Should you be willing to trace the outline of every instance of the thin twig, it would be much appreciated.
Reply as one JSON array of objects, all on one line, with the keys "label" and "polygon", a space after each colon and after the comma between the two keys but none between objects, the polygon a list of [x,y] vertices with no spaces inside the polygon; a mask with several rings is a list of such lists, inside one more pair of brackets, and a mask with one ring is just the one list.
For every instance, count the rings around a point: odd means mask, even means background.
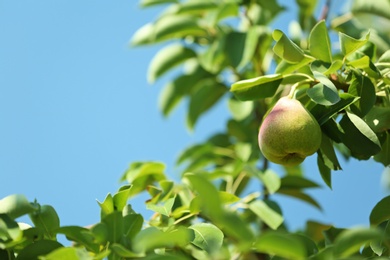
[{"label": "thin twig", "polygon": [[326,20],[328,16],[331,4],[332,1],[330,0],[326,0],[326,1],[323,7],[320,15],[318,20]]}]

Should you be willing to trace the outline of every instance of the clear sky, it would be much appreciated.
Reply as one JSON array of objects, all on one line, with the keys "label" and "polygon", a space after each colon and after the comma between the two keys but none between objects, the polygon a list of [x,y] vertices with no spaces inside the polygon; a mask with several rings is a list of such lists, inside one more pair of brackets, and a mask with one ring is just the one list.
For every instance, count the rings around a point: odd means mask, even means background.
[{"label": "clear sky", "polygon": [[[158,47],[129,48],[128,42],[132,35],[139,27],[155,18],[160,10],[155,8],[140,10],[135,0],[98,1],[94,0],[59,0],[53,1],[1,0],[0,8],[0,198],[16,193],[24,193],[31,202],[36,198],[40,203],[54,206],[60,217],[62,225],[89,225],[99,221],[99,208],[95,200],[102,201],[108,192],[114,192],[120,187],[119,178],[131,162],[141,160],[156,160],[166,162],[171,177],[177,179],[179,174],[173,163],[182,149],[224,128],[227,117],[227,102],[222,102],[198,122],[194,133],[189,133],[185,127],[185,106],[181,105],[168,119],[164,119],[158,110],[157,103],[159,93],[167,77],[150,86],[146,81],[148,63],[157,51]],[[310,193],[324,206],[324,213],[295,200],[277,197],[287,218],[287,223],[294,228],[301,227],[306,219],[315,219],[341,226],[351,226],[368,223],[368,214],[373,207],[385,194],[379,183],[383,166],[373,162],[352,160],[348,162],[342,161],[343,171],[333,173],[333,192],[327,188]],[[304,165],[308,177],[322,184],[313,156],[307,159]],[[146,212],[143,202],[144,197],[129,201],[137,211]],[[281,16],[275,27],[286,29],[286,16]],[[286,4],[290,2],[285,0],[280,2]]]}]

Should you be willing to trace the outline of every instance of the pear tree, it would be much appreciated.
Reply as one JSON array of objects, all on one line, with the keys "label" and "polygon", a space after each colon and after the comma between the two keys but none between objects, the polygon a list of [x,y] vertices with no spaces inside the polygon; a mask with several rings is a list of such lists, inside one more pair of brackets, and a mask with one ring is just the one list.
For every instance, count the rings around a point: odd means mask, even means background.
[{"label": "pear tree", "polygon": [[[139,0],[140,8],[159,8],[162,14],[138,30],[131,38],[132,48],[160,44],[160,48],[150,63],[147,78],[152,84],[164,76],[168,79],[161,92],[159,103],[162,114],[167,117],[184,102],[186,114],[185,122],[187,129],[194,130],[204,115],[220,102],[226,102],[230,116],[223,130],[210,136],[207,140],[185,148],[176,161],[182,173],[179,182],[173,180],[163,163],[154,161],[134,161],[120,178],[124,185],[98,202],[101,213],[99,222],[87,227],[62,225],[54,207],[37,201],[31,202],[23,194],[10,195],[0,200],[0,259],[111,259],[273,259],[390,259],[390,196],[384,197],[367,212],[368,226],[358,227],[342,227],[305,219],[306,225],[298,230],[291,230],[286,223],[289,216],[283,214],[283,206],[274,199],[277,194],[285,195],[319,209],[322,205],[307,191],[322,186],[330,191],[333,173],[342,169],[340,157],[371,161],[381,165],[389,173],[390,156],[390,2],[386,0],[352,0],[345,13],[332,13],[332,1],[295,0],[288,4],[297,10],[289,23],[289,30],[276,27],[273,22],[287,13],[288,7],[274,0]],[[131,205],[140,193],[149,194],[144,206],[155,214],[150,218],[134,211]],[[312,173],[317,174],[324,183],[316,183],[306,176],[302,163],[308,157],[315,157],[317,164]],[[58,240],[58,235],[64,235],[72,244],[66,246]],[[32,225],[19,222],[21,216],[29,216]],[[271,166],[279,164],[282,172],[276,172]]]}]

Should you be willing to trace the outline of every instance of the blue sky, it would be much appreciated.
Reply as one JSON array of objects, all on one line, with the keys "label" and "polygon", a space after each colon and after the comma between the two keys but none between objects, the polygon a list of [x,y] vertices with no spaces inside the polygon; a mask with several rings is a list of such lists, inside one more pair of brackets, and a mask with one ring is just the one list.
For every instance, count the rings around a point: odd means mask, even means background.
[{"label": "blue sky", "polygon": [[[135,0],[97,1],[88,0],[78,1],[71,0],[9,1],[0,1],[0,121],[0,198],[15,193],[25,194],[30,201],[37,199],[40,203],[54,206],[60,217],[62,225],[89,225],[99,221],[99,208],[95,200],[102,201],[108,192],[114,192],[120,187],[119,178],[131,162],[141,160],[156,160],[166,162],[170,176],[177,178],[179,173],[173,166],[179,152],[189,145],[202,140],[224,128],[227,117],[227,102],[222,102],[199,121],[193,134],[185,129],[185,106],[183,105],[167,119],[162,117],[157,106],[158,95],[166,77],[151,86],[145,81],[149,62],[159,47],[129,48],[128,42],[132,35],[139,27],[155,18],[160,10],[156,8],[141,10]],[[382,166],[374,162],[350,160],[341,162],[344,170],[333,174],[333,191],[326,188],[311,193],[324,206],[324,212],[320,212],[294,200],[277,197],[290,225],[295,228],[302,226],[306,219],[315,219],[341,226],[350,226],[368,223],[368,214],[372,208],[385,194],[380,184]],[[305,161],[304,166],[308,177],[322,184],[313,156]],[[142,198],[129,201],[137,211],[146,212]],[[286,27],[285,16],[281,16],[276,26]]]}]

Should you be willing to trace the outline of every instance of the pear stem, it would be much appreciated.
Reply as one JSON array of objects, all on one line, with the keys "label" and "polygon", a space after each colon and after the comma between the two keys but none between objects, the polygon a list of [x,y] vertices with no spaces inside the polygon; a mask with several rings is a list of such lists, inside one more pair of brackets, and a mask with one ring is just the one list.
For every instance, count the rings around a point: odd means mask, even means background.
[{"label": "pear stem", "polygon": [[299,82],[298,82],[293,85],[292,86],[289,93],[287,97],[291,99],[295,98],[294,97],[295,92],[297,87],[299,86]]}]

